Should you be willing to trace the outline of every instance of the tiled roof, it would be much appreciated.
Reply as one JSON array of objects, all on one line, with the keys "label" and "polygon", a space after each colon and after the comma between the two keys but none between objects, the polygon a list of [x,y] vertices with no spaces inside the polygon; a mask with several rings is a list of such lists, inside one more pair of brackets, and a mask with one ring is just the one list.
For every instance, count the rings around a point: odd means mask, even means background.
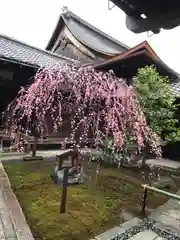
[{"label": "tiled roof", "polygon": [[177,82],[173,83],[172,82],[172,86],[174,94],[178,97],[180,97],[180,81]]},{"label": "tiled roof", "polygon": [[[137,69],[140,68],[144,67],[147,65],[155,65],[157,69],[162,76],[166,76],[170,78],[171,80],[175,81],[180,78],[179,77],[179,73],[178,73],[165,64],[159,57],[148,43],[147,41],[143,41],[143,42],[125,52],[118,55],[107,60],[105,60],[99,63],[94,64],[93,67],[98,70],[102,70],[100,69],[106,70],[110,67],[112,68],[114,64],[118,64],[117,71],[124,71],[125,67],[123,62],[129,59],[133,60],[133,64],[132,62],[125,68],[129,68],[129,70],[135,69],[135,72],[133,72],[133,76],[136,75]],[[149,59],[149,61],[145,61],[145,58]],[[123,76],[118,76],[121,77]]]},{"label": "tiled roof", "polygon": [[74,61],[66,57],[59,55],[33,47],[21,42],[6,36],[0,35],[0,58],[4,58],[21,63],[27,64],[36,67],[43,67],[48,66],[53,64],[57,64],[60,62],[69,62]]},{"label": "tiled roof", "polygon": [[58,37],[62,28],[63,28],[65,24],[70,31],[75,37],[79,41],[84,45],[94,50],[103,54],[106,54],[110,56],[113,56],[122,52],[126,51],[130,48],[129,47],[123,43],[113,38],[99,29],[98,29],[90,24],[89,23],[70,11],[67,7],[62,8],[62,13],[57,24],[57,25],[51,38],[46,49],[50,50]]},{"label": "tiled roof", "polygon": [[[58,54],[52,53],[48,51],[39,49],[31,46],[24,43],[11,38],[3,35],[0,35],[0,59],[8,59],[19,63],[23,63],[35,67],[41,67],[50,66],[54,64],[57,64],[61,62],[72,62],[75,61],[64,56],[62,56]],[[179,81],[172,84],[174,92],[177,96],[180,96],[180,81]]]}]

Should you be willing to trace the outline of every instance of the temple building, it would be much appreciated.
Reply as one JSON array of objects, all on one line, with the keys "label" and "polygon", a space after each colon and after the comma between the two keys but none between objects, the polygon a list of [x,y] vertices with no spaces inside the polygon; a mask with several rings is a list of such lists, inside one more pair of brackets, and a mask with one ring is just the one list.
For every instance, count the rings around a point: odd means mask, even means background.
[{"label": "temple building", "polygon": [[135,76],[138,68],[141,68],[147,65],[155,65],[157,69],[162,76],[168,76],[172,81],[173,86],[175,93],[179,93],[180,91],[179,74],[173,70],[168,67],[158,56],[148,43],[149,42],[145,41],[132,48],[106,34],[100,30],[90,24],[73,13],[66,7],[64,7],[55,28],[49,41],[47,45],[46,50],[50,51],[54,53],[62,55],[81,62],[83,66],[93,66],[95,69],[104,71],[113,70],[118,77],[127,79],[127,83],[131,83],[133,76]]},{"label": "temple building", "polygon": [[83,63],[83,64],[87,63],[91,64],[92,63],[97,63],[115,56],[127,51],[130,48],[126,45],[111,37],[106,34],[82,19],[70,11],[65,7],[64,7],[61,14],[57,24],[46,48],[46,50],[60,54],[79,61]]}]

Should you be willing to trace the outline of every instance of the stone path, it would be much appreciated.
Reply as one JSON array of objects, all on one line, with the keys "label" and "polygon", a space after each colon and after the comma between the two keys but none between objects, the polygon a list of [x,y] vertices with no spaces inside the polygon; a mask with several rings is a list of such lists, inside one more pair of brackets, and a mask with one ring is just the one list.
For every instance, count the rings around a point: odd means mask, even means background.
[{"label": "stone path", "polygon": [[0,188],[0,239],[3,240],[16,240],[17,238],[10,216],[6,205],[5,202],[3,194],[3,192]]},{"label": "stone path", "polygon": [[[168,159],[156,160],[158,159],[147,159],[146,162],[146,164],[151,165],[153,165],[158,167],[159,165],[159,167],[170,168],[176,170],[179,168],[180,168],[180,162]],[[141,163],[141,161],[137,162],[140,163]]]},{"label": "stone path", "polygon": [[11,186],[9,180],[1,162],[0,163],[0,240],[34,240],[34,239],[27,223],[21,208],[17,199],[11,188]]},{"label": "stone path", "polygon": [[[18,160],[19,160],[26,156],[31,156],[31,152],[30,154],[26,154],[18,152],[11,152],[5,153],[1,152],[0,155],[0,161]],[[68,150],[68,149],[66,150],[56,150],[42,151],[38,151],[36,152],[36,156],[42,156],[44,158],[55,158],[56,156],[57,155],[63,153],[70,150]]]},{"label": "stone path", "polygon": [[[0,161],[18,160],[19,160],[26,156],[31,156],[31,153],[27,154],[22,153],[18,152],[0,152]],[[66,150],[46,150],[38,151],[36,152],[36,156],[42,156],[44,158],[55,158],[57,154],[58,155],[59,155],[65,152],[69,151],[69,149],[64,149]],[[100,154],[97,150],[93,149],[88,149],[88,148],[86,149],[82,149],[81,152],[83,153],[87,152],[86,153],[91,151],[94,155]]]}]

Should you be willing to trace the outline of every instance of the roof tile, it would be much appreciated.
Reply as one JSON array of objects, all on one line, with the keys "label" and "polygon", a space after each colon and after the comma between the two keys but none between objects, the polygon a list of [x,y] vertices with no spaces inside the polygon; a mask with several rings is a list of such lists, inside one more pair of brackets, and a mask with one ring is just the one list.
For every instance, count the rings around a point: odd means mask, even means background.
[{"label": "roof tile", "polygon": [[0,35],[0,58],[7,58],[11,60],[32,65],[39,67],[43,67],[55,64],[62,62],[72,62],[73,60],[63,56],[59,55],[46,51],[30,46],[26,44],[13,39],[6,36]]},{"label": "roof tile", "polygon": [[172,82],[172,86],[174,94],[178,97],[180,97],[180,81],[177,82],[173,83]]}]

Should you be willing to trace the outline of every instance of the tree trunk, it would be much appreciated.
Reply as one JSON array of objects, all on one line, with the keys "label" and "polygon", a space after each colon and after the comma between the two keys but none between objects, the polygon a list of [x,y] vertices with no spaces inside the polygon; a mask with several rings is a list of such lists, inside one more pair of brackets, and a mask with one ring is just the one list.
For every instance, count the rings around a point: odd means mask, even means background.
[{"label": "tree trunk", "polygon": [[73,152],[74,152],[74,156],[72,158],[72,165],[76,167],[76,169],[79,163],[80,153],[77,147],[74,147]]},{"label": "tree trunk", "polygon": [[123,167],[125,158],[124,153],[123,154],[123,155],[120,161],[120,167],[122,168]]},{"label": "tree trunk", "polygon": [[0,151],[3,152],[3,138],[1,138],[0,142],[1,140],[0,147]]},{"label": "tree trunk", "polygon": [[122,153],[122,157],[120,161],[120,166],[121,168],[124,167],[124,163],[126,159],[126,151],[123,149]]},{"label": "tree trunk", "polygon": [[141,166],[144,167],[146,162],[145,159],[144,155],[142,158]]},{"label": "tree trunk", "polygon": [[32,157],[35,157],[36,155],[37,142],[37,138],[35,137],[34,136],[34,141],[32,151]]},{"label": "tree trunk", "polygon": [[142,152],[142,158],[141,167],[145,167],[146,163],[146,154],[145,147]]}]

